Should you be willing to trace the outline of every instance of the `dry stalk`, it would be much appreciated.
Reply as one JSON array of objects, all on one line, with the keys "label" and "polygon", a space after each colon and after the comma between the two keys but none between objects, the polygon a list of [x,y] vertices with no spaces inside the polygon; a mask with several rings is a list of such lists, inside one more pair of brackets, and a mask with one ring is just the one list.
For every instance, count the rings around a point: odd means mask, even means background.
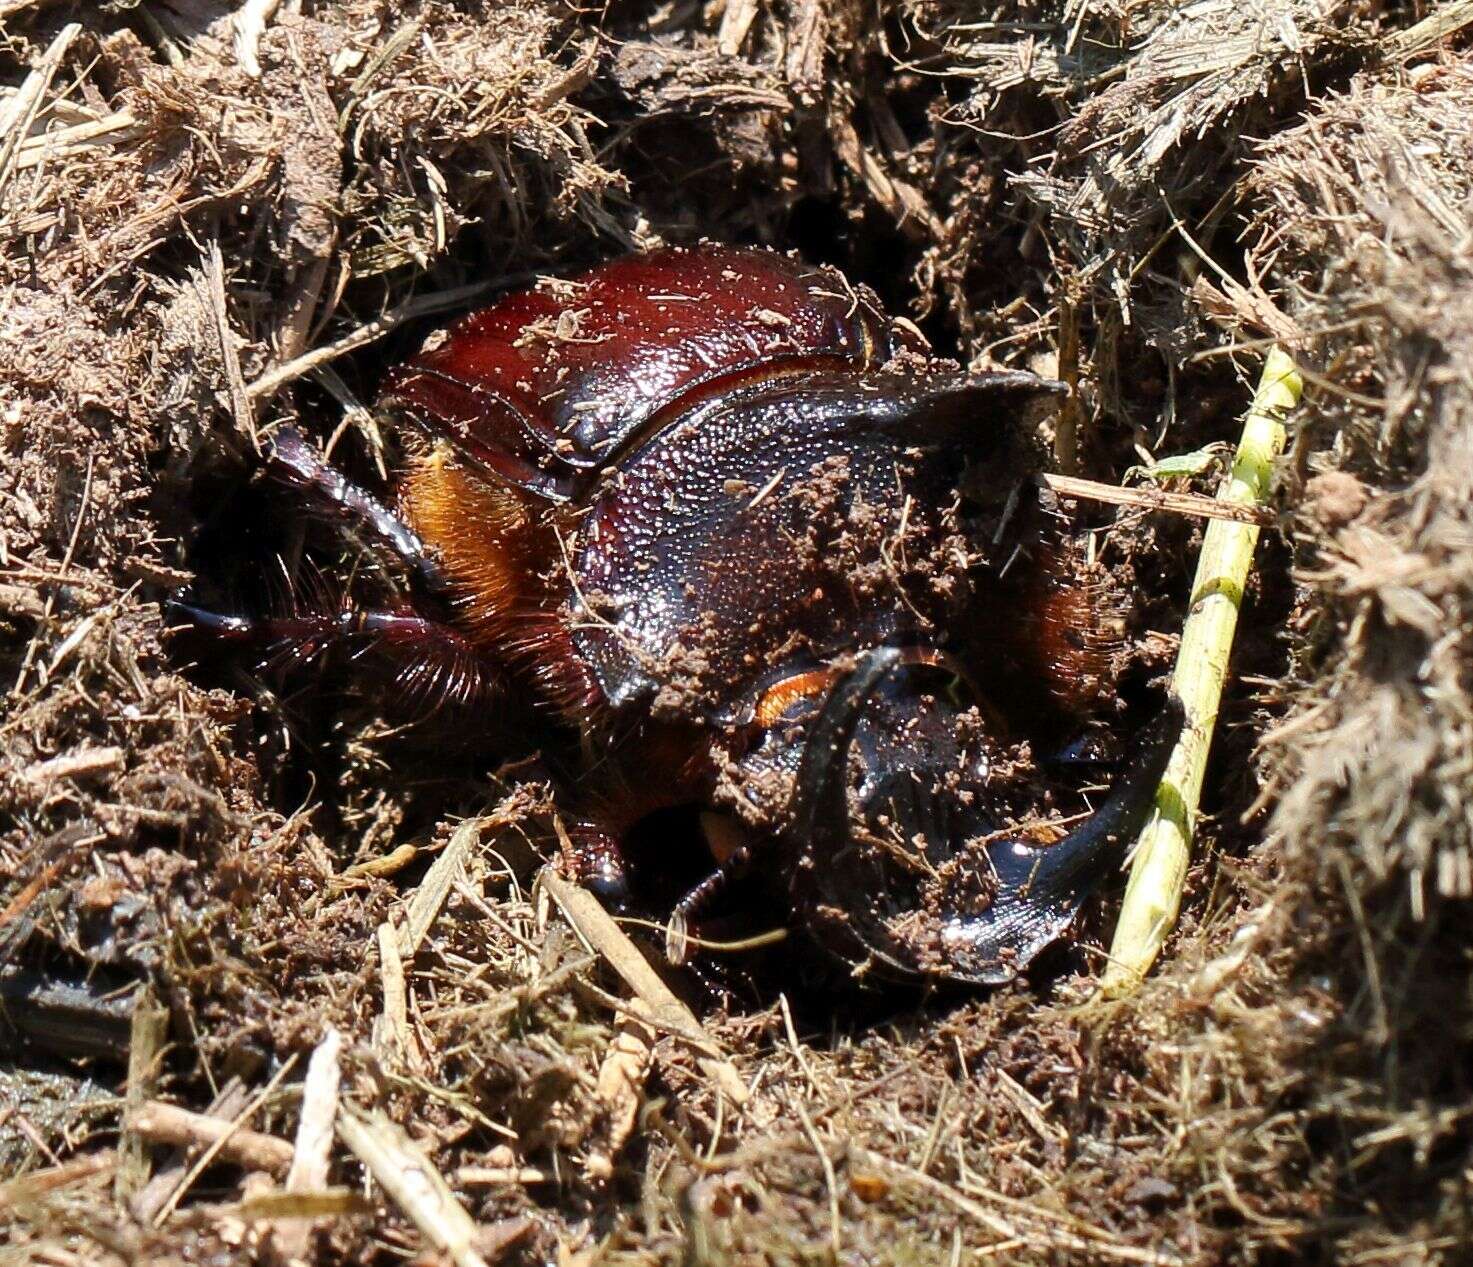
[{"label": "dry stalk", "polygon": [[1042,483],[1060,496],[1123,506],[1150,511],[1164,511],[1198,518],[1262,526],[1270,521],[1267,512],[1253,506],[1229,504],[1220,500],[1199,495],[1151,488],[1128,488],[1070,476],[1046,473],[1039,477]]},{"label": "dry stalk", "polygon": [[747,1102],[750,1092],[733,1066],[687,1006],[676,997],[621,928],[591,894],[564,879],[550,868],[545,868],[539,875],[537,884],[551,896],[567,920],[589,948],[603,957],[628,985],[656,1023],[672,1030],[696,1051],[697,1065],[727,1098],[739,1107]]},{"label": "dry stalk", "polygon": [[31,137],[20,144],[14,159],[14,170],[25,170],[50,160],[66,158],[95,149],[103,144],[114,145],[146,135],[144,129],[132,113],[124,110]]},{"label": "dry stalk", "polygon": [[[1140,835],[1101,990],[1107,997],[1129,993],[1138,986],[1174,925],[1181,899],[1208,752],[1217,717],[1240,606],[1259,532],[1257,526],[1216,521],[1206,529],[1171,688],[1185,706],[1187,722],[1156,794],[1156,811]],[[1276,347],[1269,354],[1243,428],[1231,472],[1217,496],[1223,503],[1256,508],[1266,499],[1274,462],[1285,443],[1284,415],[1299,402],[1303,381],[1288,354]]]},{"label": "dry stalk", "polygon": [[[343,1043],[342,1037],[336,1029],[331,1027],[312,1053],[303,1085],[302,1101],[291,1166],[286,1179],[286,1194],[272,1194],[287,1200],[323,1196],[327,1187],[341,1081],[340,1059]],[[276,1250],[284,1260],[305,1256],[312,1227],[311,1218],[299,1207],[283,1210],[276,1216],[287,1220],[274,1229]]]},{"label": "dry stalk", "polygon": [[337,1133],[395,1203],[437,1250],[447,1254],[457,1267],[488,1267],[476,1245],[479,1229],[432,1162],[401,1129],[380,1112],[364,1115],[345,1104],[340,1107],[337,1119]]},{"label": "dry stalk", "polygon": [[277,1137],[241,1127],[239,1123],[246,1113],[231,1122],[159,1101],[147,1101],[127,1118],[127,1133],[150,1143],[205,1148],[210,1161],[216,1157],[278,1177],[286,1176],[293,1159],[293,1145]]}]

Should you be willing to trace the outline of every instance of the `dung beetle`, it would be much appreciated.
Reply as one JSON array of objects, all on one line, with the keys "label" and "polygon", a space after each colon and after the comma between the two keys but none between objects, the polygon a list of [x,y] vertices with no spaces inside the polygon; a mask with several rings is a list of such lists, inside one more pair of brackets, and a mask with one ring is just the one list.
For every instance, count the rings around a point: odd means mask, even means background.
[{"label": "dung beetle", "polygon": [[709,245],[634,255],[509,296],[431,336],[418,357],[387,372],[377,408],[416,439],[393,509],[339,475],[296,431],[278,430],[269,460],[312,501],[344,517],[407,577],[402,599],[378,611],[351,607],[255,619],[180,607],[194,628],[305,660],[336,644],[383,668],[404,693],[435,696],[490,727],[519,700],[548,717],[566,739],[564,809],[576,820],[562,864],[613,904],[628,898],[627,838],[660,809],[699,807],[709,873],[675,904],[670,926],[674,950],[734,876],[758,874],[796,928],[841,965],[879,978],[993,984],[1009,980],[1068,929],[1092,887],[1143,820],[1181,721],[1173,705],[1141,731],[1102,804],[1053,844],[1007,828],[1021,742],[1066,728],[1098,705],[1118,646],[1108,600],[1041,500],[1025,415],[1063,387],[1026,372],[967,373],[933,355],[913,324],[887,318],[872,293],[776,252]]}]

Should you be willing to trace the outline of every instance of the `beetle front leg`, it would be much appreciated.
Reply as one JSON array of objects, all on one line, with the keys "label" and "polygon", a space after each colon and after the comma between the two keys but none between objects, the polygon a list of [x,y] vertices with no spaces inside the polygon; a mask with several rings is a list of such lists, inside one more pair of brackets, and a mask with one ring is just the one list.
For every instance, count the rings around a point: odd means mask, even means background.
[{"label": "beetle front leg", "polygon": [[457,629],[410,611],[343,610],[332,612],[310,612],[278,617],[259,617],[217,613],[174,601],[167,609],[177,623],[174,632],[192,633],[211,641],[248,648],[260,655],[260,667],[284,671],[305,667],[340,649],[352,659],[376,665],[411,706],[434,708],[447,703],[464,707],[488,703],[500,694],[501,675]]},{"label": "beetle front leg", "polygon": [[397,559],[406,569],[418,590],[425,595],[442,596],[446,589],[445,577],[418,534],[373,494],[355,484],[322,457],[301,433],[290,427],[280,428],[271,439],[268,457],[271,470],[360,532],[374,548]]}]

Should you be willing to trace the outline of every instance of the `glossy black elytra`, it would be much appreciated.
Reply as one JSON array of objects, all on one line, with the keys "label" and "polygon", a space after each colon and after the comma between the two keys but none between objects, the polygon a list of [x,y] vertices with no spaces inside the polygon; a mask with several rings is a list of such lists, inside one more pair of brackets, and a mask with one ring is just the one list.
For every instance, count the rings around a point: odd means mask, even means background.
[{"label": "glossy black elytra", "polygon": [[[1084,715],[1107,684],[1111,645],[1097,589],[1038,503],[1030,450],[1015,419],[1060,386],[1023,372],[967,374],[933,357],[912,326],[886,318],[869,292],[773,252],[713,247],[635,255],[507,298],[432,337],[420,356],[388,373],[379,406],[424,438],[390,508],[343,479],[295,432],[278,432],[271,461],[313,499],[352,519],[375,546],[403,561],[412,585],[401,607],[256,619],[183,609],[195,625],[252,645],[289,644],[303,656],[346,642],[411,689],[433,690],[484,716],[515,697],[551,715],[575,752],[566,796],[579,821],[565,865],[610,898],[625,889],[625,840],[636,823],[666,806],[700,807],[711,874],[677,905],[676,923],[695,921],[733,873],[760,872],[811,941],[860,972],[907,979],[1005,982],[1066,931],[1093,884],[1143,818],[1180,721],[1172,708],[1147,730],[1099,810],[1052,845],[1008,834],[997,802],[1014,743]],[[1009,495],[989,505],[976,487]]]}]

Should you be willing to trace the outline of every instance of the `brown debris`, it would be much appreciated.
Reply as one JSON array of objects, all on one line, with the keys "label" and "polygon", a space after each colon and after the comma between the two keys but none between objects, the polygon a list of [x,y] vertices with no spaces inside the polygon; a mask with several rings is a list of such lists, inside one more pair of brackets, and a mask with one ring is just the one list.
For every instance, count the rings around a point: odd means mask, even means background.
[{"label": "brown debris", "polygon": [[[1473,603],[1468,507],[1473,498],[1473,88],[1468,5],[931,0],[585,6],[438,0],[71,5],[0,0],[0,666],[7,695],[0,728],[0,1240],[33,1261],[390,1261],[435,1253],[473,1262],[950,1262],[1414,1262],[1467,1261],[1473,1149],[1468,905],[1473,899]],[[513,282],[571,270],[636,244],[703,239],[765,242],[841,265],[967,364],[1060,374],[1078,391],[1037,437],[1098,493],[1139,462],[1199,450],[1228,435],[1266,338],[1286,341],[1310,383],[1225,711],[1184,923],[1139,999],[1086,1005],[1091,938],[1051,976],[989,995],[896,1002],[881,1022],[847,999],[794,997],[692,1009],[646,961],[636,934],[560,889],[570,920],[540,916],[532,877],[552,853],[541,774],[460,760],[363,700],[184,668],[161,605],[188,583],[235,602],[218,538],[244,537],[251,438],[292,422],[363,471],[392,468],[400,438],[366,410],[385,365],[436,324]],[[1137,598],[1119,657],[1140,698],[1169,645],[1195,523],[1105,502],[1069,509],[1091,527],[1090,555]],[[332,571],[339,543],[310,525],[278,553]],[[1144,497],[1200,509],[1210,477]],[[143,980],[168,1016],[162,1031],[133,1010]]]},{"label": "brown debris", "polygon": [[149,1142],[185,1146],[216,1147],[219,1155],[228,1160],[283,1178],[292,1162],[292,1147],[286,1141],[255,1131],[238,1128],[235,1124],[202,1114],[197,1114],[163,1102],[151,1101],[142,1105],[129,1116],[128,1125],[132,1132]]}]

